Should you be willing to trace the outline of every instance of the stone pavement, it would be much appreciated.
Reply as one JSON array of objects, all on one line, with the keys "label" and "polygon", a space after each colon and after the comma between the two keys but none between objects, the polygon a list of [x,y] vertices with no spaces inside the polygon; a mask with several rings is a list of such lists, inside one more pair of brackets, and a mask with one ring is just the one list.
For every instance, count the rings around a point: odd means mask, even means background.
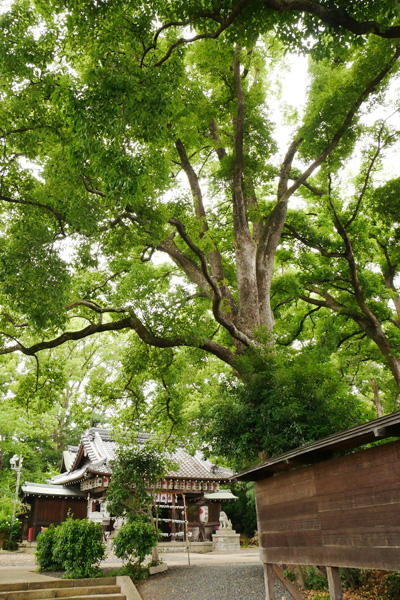
[{"label": "stone pavement", "polygon": [[[46,581],[52,578],[36,572],[36,566],[33,554],[28,554],[16,552],[8,552],[0,551],[0,584],[4,583],[34,581]],[[191,565],[202,566],[224,564],[253,564],[258,562],[258,550],[243,550],[235,554],[210,553],[200,554],[194,553],[190,554],[190,561]],[[188,557],[186,552],[175,552],[173,553],[162,553],[162,559],[170,566],[188,566]],[[122,564],[118,559],[107,559],[101,563],[101,567],[105,568],[110,567],[116,568]]]},{"label": "stone pavement", "polygon": [[24,567],[10,566],[0,567],[0,584],[9,583],[19,583],[26,582],[47,581],[53,579],[47,576],[40,573],[35,572],[35,566],[30,567],[26,566]]}]

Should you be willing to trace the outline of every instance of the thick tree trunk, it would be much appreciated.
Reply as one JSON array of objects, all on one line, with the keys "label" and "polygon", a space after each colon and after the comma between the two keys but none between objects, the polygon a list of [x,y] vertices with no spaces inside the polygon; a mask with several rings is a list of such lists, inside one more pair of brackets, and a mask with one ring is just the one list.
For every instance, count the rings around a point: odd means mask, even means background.
[{"label": "thick tree trunk", "polygon": [[394,353],[393,348],[378,322],[374,323],[374,325],[370,324],[367,327],[363,327],[367,334],[375,343],[378,347],[385,358],[398,387],[400,388],[400,360]]},{"label": "thick tree trunk", "polygon": [[379,391],[378,385],[376,380],[371,378],[370,382],[374,393],[373,400],[375,404],[378,418],[382,417],[384,413],[383,412],[383,408],[380,400]]},{"label": "thick tree trunk", "polygon": [[259,312],[258,284],[256,270],[256,247],[249,232],[238,232],[235,241],[235,246],[239,308],[237,320],[237,327],[251,338],[254,333],[254,329],[260,325]]}]

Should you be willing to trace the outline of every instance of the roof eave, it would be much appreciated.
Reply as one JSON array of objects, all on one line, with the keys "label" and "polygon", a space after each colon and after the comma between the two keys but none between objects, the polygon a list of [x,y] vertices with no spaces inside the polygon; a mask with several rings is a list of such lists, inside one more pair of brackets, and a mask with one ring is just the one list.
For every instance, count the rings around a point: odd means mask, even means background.
[{"label": "roof eave", "polygon": [[256,481],[290,469],[311,464],[325,460],[344,452],[354,450],[366,444],[393,437],[400,437],[400,411],[353,428],[306,445],[272,459],[260,465],[248,469],[231,478],[231,480],[250,481]]}]

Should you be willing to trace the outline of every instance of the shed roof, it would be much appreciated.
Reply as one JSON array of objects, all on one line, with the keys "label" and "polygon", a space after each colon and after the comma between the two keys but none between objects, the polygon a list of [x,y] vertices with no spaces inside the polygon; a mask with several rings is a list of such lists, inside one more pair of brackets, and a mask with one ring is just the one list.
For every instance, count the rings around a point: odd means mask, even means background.
[{"label": "shed roof", "polygon": [[238,497],[233,494],[230,489],[226,489],[211,493],[204,494],[204,499],[210,501],[230,501],[238,499]]},{"label": "shed roof", "polygon": [[324,460],[340,453],[353,450],[363,445],[392,437],[400,437],[400,410],[391,414],[352,428],[300,447],[289,452],[271,459],[266,462],[248,469],[236,475],[233,479],[248,481],[255,481],[295,467],[311,464]]},{"label": "shed roof", "polygon": [[85,498],[85,494],[79,490],[77,490],[71,487],[65,487],[60,485],[46,484],[37,483],[29,482],[25,482],[21,488],[25,495],[26,496],[32,495],[36,496],[53,497],[70,497]]}]

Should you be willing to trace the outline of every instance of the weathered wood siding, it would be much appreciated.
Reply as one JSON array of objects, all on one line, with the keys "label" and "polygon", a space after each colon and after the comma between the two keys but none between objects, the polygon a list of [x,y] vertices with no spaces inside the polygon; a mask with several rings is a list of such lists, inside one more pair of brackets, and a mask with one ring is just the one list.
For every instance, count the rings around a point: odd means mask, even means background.
[{"label": "weathered wood siding", "polygon": [[47,528],[52,524],[57,525],[64,521],[67,517],[68,511],[70,511],[74,518],[79,519],[87,518],[87,503],[86,499],[72,498],[58,498],[34,497],[30,499],[31,508],[31,512],[27,520],[24,521],[24,525],[22,533],[22,539],[27,539],[29,529],[33,527],[33,540],[35,540],[42,527]]},{"label": "weathered wood siding", "polygon": [[338,566],[400,570],[400,440],[390,443],[337,458],[324,461],[315,465],[285,472],[259,481],[255,483],[262,562]]}]

